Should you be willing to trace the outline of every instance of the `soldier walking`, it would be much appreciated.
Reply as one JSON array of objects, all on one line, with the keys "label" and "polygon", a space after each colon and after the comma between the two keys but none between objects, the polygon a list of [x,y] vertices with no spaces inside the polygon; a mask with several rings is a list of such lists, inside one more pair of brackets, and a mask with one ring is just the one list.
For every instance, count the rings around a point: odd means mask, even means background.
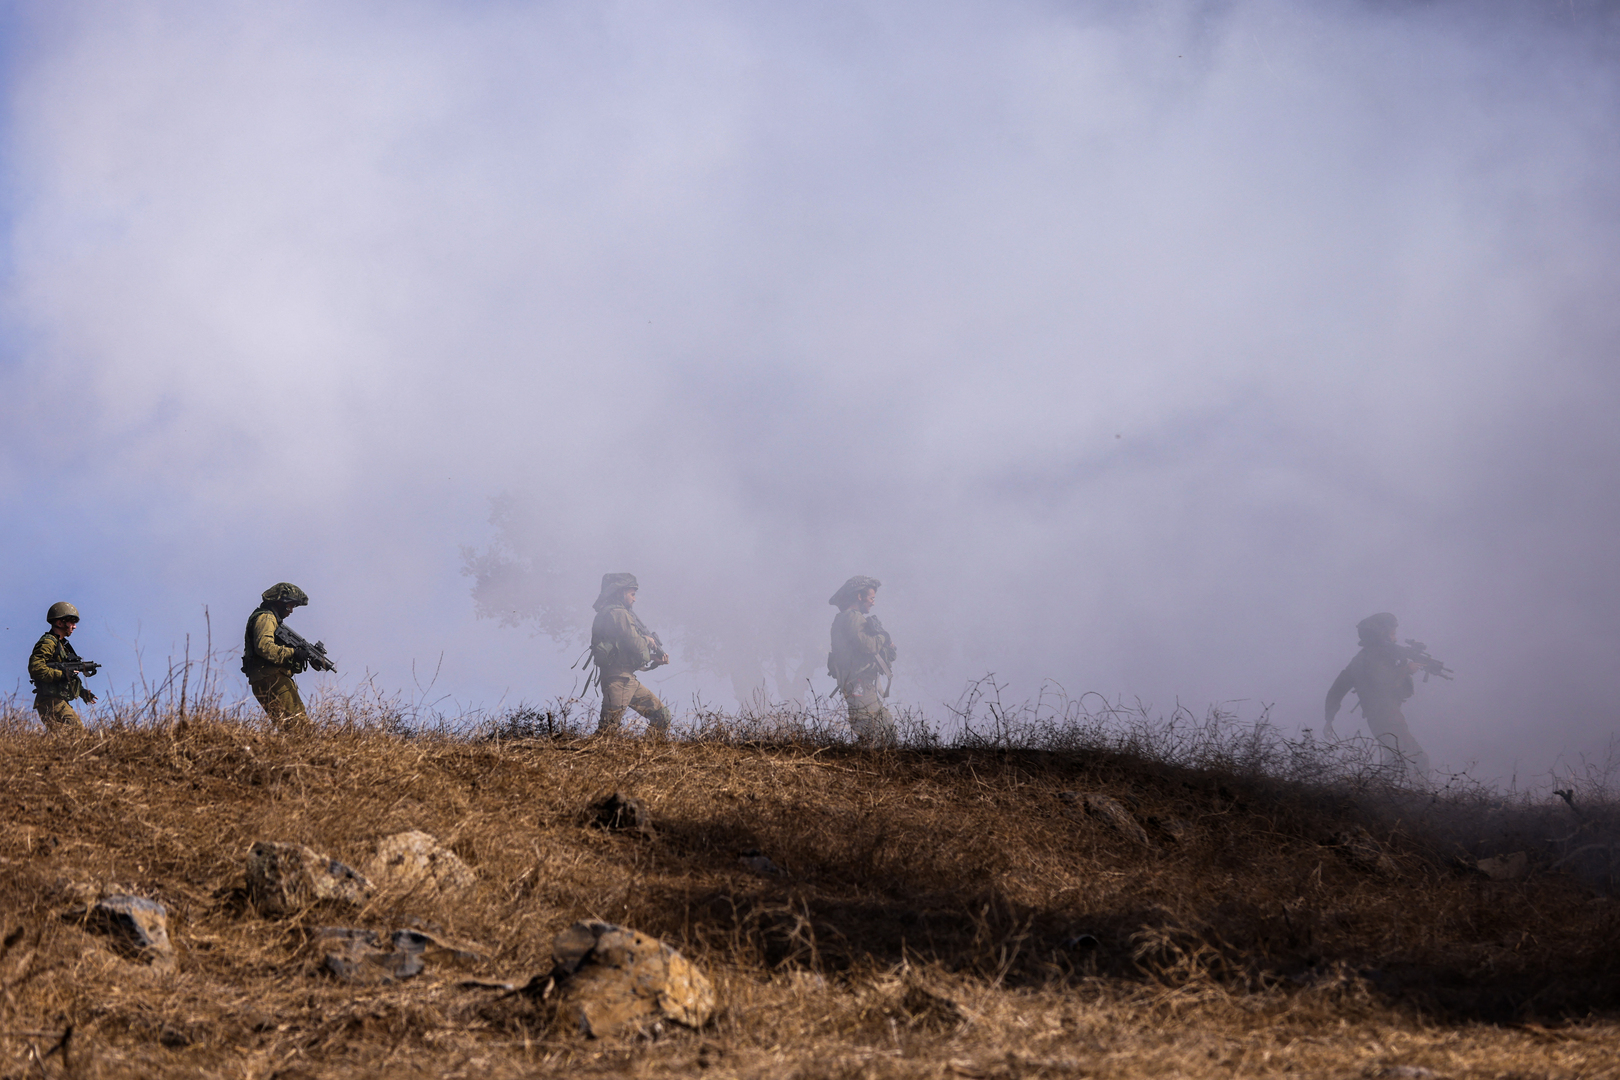
[{"label": "soldier walking", "polygon": [[897,740],[895,723],[885,703],[897,651],[890,636],[876,617],[869,614],[875,603],[879,580],[858,574],[848,580],[828,601],[840,609],[832,624],[828,670],[847,702],[849,722],[859,744],[873,746],[893,746]]},{"label": "soldier walking", "polygon": [[98,698],[84,686],[78,672],[63,665],[80,665],[90,674],[94,674],[97,665],[83,662],[68,640],[80,619],[79,611],[70,603],[64,601],[51,605],[46,616],[51,628],[35,643],[26,669],[35,689],[35,708],[48,732],[53,734],[83,729],[83,724],[72,704],[76,699],[92,705]]},{"label": "soldier walking", "polygon": [[1415,691],[1412,675],[1425,667],[1396,643],[1397,618],[1386,612],[1370,616],[1356,625],[1361,649],[1334,681],[1326,697],[1323,733],[1330,739],[1337,739],[1332,723],[1346,694],[1354,690],[1369,730],[1380,745],[1383,765],[1401,774],[1412,768],[1421,778],[1430,772],[1429,758],[1408,727],[1401,706]]},{"label": "soldier walking", "polygon": [[671,661],[658,636],[647,628],[633,612],[638,590],[637,578],[631,573],[608,573],[603,575],[599,596],[593,605],[597,614],[592,625],[591,656],[597,670],[602,696],[598,733],[617,733],[621,726],[625,707],[631,708],[647,720],[650,729],[661,735],[666,735],[672,719],[669,710],[659,698],[641,684],[635,675],[639,671],[650,671]]},{"label": "soldier walking", "polygon": [[306,733],[313,729],[293,677],[306,669],[306,663],[298,658],[294,649],[278,643],[275,638],[276,629],[297,607],[308,605],[309,599],[302,589],[288,582],[281,582],[262,592],[261,605],[250,614],[245,631],[242,669],[256,698],[272,722],[284,733]]}]

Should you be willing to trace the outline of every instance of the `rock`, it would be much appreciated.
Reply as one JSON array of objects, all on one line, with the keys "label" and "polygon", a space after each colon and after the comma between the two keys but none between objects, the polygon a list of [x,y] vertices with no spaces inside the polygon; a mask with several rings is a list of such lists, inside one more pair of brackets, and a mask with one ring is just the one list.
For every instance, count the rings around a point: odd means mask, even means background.
[{"label": "rock", "polygon": [[1370,872],[1392,874],[1398,872],[1398,866],[1382,845],[1362,826],[1356,826],[1349,830],[1334,834],[1331,840],[1348,862],[1359,869]]},{"label": "rock", "polygon": [[594,1037],[657,1033],[665,1020],[692,1028],[700,1028],[710,1019],[716,1002],[713,986],[698,968],[665,943],[628,928],[600,922],[580,922],[559,934],[555,941],[553,979],[557,982],[559,1014],[584,1034]]},{"label": "rock", "polygon": [[342,981],[369,984],[394,982],[421,974],[431,962],[435,967],[443,964],[466,965],[485,959],[476,947],[425,929],[398,929],[391,935],[390,948],[384,949],[377,932],[363,929],[328,927],[317,931],[314,948],[322,954],[322,968]]},{"label": "rock", "polygon": [[1113,797],[1099,793],[1060,792],[1058,798],[1077,806],[1089,816],[1099,820],[1124,837],[1143,846],[1150,846],[1150,841],[1147,832],[1124,805]]},{"label": "rock", "polygon": [[420,974],[425,968],[421,951],[398,949],[384,950],[376,933],[365,929],[327,927],[317,931],[315,946],[323,955],[322,968],[341,981],[366,984],[391,983]]},{"label": "rock", "polygon": [[1445,1080],[1445,1075],[1433,1069],[1414,1065],[1389,1065],[1372,1071],[1368,1074],[1377,1080]]},{"label": "rock", "polygon": [[756,849],[751,849],[741,853],[739,860],[744,867],[752,872],[765,876],[783,876],[785,871],[764,854]]},{"label": "rock", "polygon": [[261,841],[254,844],[249,853],[246,879],[248,896],[261,912],[273,915],[289,914],[321,901],[361,905],[371,898],[374,888],[364,876],[348,866],[300,844]]},{"label": "rock", "polygon": [[1479,859],[1475,864],[1476,868],[1494,880],[1503,881],[1522,879],[1527,876],[1529,869],[1528,855],[1524,852],[1517,852],[1510,854],[1491,858]]},{"label": "rock", "polygon": [[413,830],[381,838],[377,842],[375,855],[365,864],[366,875],[378,888],[397,893],[412,893],[422,896],[433,896],[461,891],[477,881],[474,872],[456,855],[427,833]]},{"label": "rock", "polygon": [[620,792],[614,792],[589,806],[590,822],[594,826],[615,831],[639,833],[646,836],[654,834],[651,819],[646,807],[640,800]]},{"label": "rock", "polygon": [[116,948],[126,956],[145,961],[158,970],[173,970],[175,963],[175,950],[167,931],[167,910],[161,903],[150,899],[116,894],[101,900],[88,910],[87,924],[112,937]]},{"label": "rock", "polygon": [[451,938],[436,931],[423,928],[397,929],[393,936],[394,949],[412,953],[437,966],[444,964],[454,964],[460,966],[473,965],[483,961],[486,957],[478,946]]}]

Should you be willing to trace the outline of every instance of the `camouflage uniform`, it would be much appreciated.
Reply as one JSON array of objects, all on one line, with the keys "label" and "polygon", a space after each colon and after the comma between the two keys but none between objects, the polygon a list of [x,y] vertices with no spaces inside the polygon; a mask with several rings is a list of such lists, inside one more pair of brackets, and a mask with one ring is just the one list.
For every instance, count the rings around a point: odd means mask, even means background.
[{"label": "camouflage uniform", "polygon": [[72,704],[76,700],[91,701],[90,696],[77,673],[64,673],[51,665],[66,661],[75,661],[81,659],[68,640],[49,630],[36,643],[29,658],[27,672],[35,688],[35,708],[49,733],[83,729],[83,724]]},{"label": "camouflage uniform", "polygon": [[1354,689],[1367,727],[1380,745],[1382,764],[1401,773],[1411,768],[1421,777],[1430,771],[1430,759],[1410,731],[1402,710],[1403,703],[1413,695],[1415,688],[1406,653],[1390,639],[1389,633],[1397,624],[1394,615],[1380,613],[1362,621],[1358,626],[1361,649],[1337,678],[1328,692],[1325,704],[1325,729],[1331,734],[1331,725],[1347,693]]},{"label": "camouflage uniform", "polygon": [[308,732],[312,727],[293,677],[305,670],[306,664],[295,659],[294,650],[276,642],[274,636],[279,620],[270,603],[279,601],[299,606],[308,603],[307,596],[300,589],[287,583],[280,583],[263,593],[261,605],[250,614],[245,630],[242,668],[254,695],[274,724],[284,732]]},{"label": "camouflage uniform", "polygon": [[856,595],[869,588],[876,589],[882,584],[873,578],[859,575],[848,580],[828,602],[842,608],[832,623],[828,670],[846,701],[850,726],[861,745],[893,746],[897,740],[896,726],[884,700],[887,694],[886,682],[891,674],[891,665],[897,653],[892,641],[877,619],[860,611],[856,604]]},{"label": "camouflage uniform", "polygon": [[623,601],[624,590],[638,588],[634,574],[604,574],[600,595],[593,606],[597,612],[592,628],[591,654],[598,671],[602,694],[598,733],[616,732],[620,729],[625,708],[631,708],[646,719],[650,728],[660,734],[667,733],[672,719],[669,709],[637,679],[636,672],[656,668],[663,650],[655,643],[653,634]]}]

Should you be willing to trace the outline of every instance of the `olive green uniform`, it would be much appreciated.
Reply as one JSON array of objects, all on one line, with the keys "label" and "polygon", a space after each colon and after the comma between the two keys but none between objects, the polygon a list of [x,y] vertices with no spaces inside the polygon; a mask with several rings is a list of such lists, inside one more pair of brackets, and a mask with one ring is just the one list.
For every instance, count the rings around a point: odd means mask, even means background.
[{"label": "olive green uniform", "polygon": [[279,620],[267,604],[259,606],[250,616],[245,629],[243,671],[255,696],[273,723],[284,732],[304,732],[312,726],[292,676],[304,671],[305,665],[294,658],[294,650],[276,642],[274,636]]},{"label": "olive green uniform", "polygon": [[1410,731],[1402,710],[1402,704],[1414,694],[1414,684],[1405,653],[1392,642],[1367,643],[1339,675],[1328,692],[1325,704],[1326,719],[1330,725],[1347,693],[1354,689],[1367,727],[1380,745],[1383,765],[1402,772],[1409,767],[1425,776],[1430,770],[1429,758]]},{"label": "olive green uniform", "polygon": [[615,732],[620,729],[626,706],[646,718],[650,728],[662,734],[667,732],[672,718],[669,710],[659,698],[641,684],[635,675],[638,671],[651,669],[662,652],[652,641],[652,634],[634,613],[619,600],[601,602],[592,627],[591,654],[599,672],[603,697],[598,732]]},{"label": "olive green uniform", "polygon": [[850,725],[860,744],[893,745],[897,739],[896,726],[884,700],[887,690],[885,685],[896,650],[879,622],[853,606],[842,609],[832,622],[829,670],[846,700]]},{"label": "olive green uniform", "polygon": [[83,724],[72,704],[76,699],[89,702],[91,698],[77,673],[62,672],[54,664],[81,659],[68,640],[48,631],[36,643],[29,658],[27,672],[35,688],[35,708],[47,730],[52,733],[83,729]]}]

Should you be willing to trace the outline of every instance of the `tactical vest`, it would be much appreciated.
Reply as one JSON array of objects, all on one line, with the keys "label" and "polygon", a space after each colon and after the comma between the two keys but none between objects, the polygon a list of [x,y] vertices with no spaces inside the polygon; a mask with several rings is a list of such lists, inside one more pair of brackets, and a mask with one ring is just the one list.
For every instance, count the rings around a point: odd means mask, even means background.
[{"label": "tactical vest", "polygon": [[1398,708],[1415,693],[1412,674],[1404,669],[1408,655],[1398,646],[1389,642],[1380,642],[1362,649],[1363,669],[1356,681],[1356,693],[1364,715],[1370,706],[1375,712]]},{"label": "tactical vest", "polygon": [[244,646],[242,672],[251,679],[260,676],[275,673],[289,673],[287,666],[273,664],[260,655],[256,648],[256,636],[253,627],[259,615],[269,614],[279,622],[279,617],[266,605],[261,605],[249,615],[244,633]]},{"label": "tactical vest", "polygon": [[834,619],[832,633],[832,648],[828,656],[828,674],[835,679],[841,692],[850,693],[863,677],[877,678],[882,675],[883,670],[878,656],[858,651],[849,638],[858,634],[865,628],[869,617],[852,608],[845,608]]},{"label": "tactical vest", "polygon": [[[84,683],[73,671],[65,678],[58,678],[49,682],[40,682],[29,672],[29,682],[34,683],[34,693],[45,698],[61,698],[65,701],[75,701],[84,690]],[[80,658],[66,638],[59,638],[48,630],[34,644],[34,654],[47,640],[55,642],[55,647],[50,652],[47,664],[53,661],[75,661]]]},{"label": "tactical vest", "polygon": [[[593,621],[593,637],[591,649],[591,657],[597,668],[610,673],[644,670],[649,658],[627,653],[616,639],[597,634],[597,625]],[[650,644],[651,634],[632,609],[617,603],[605,605],[599,613],[598,619],[616,609],[624,610],[633,631]]]},{"label": "tactical vest", "polygon": [[[65,679],[45,682],[36,681],[30,676],[37,696],[52,697],[68,701],[77,700],[81,695],[84,686],[77,673],[69,673]],[[57,638],[53,632],[47,632],[36,643],[35,652],[49,639],[55,640],[55,646],[48,661],[75,661],[81,659],[66,638]]]}]

